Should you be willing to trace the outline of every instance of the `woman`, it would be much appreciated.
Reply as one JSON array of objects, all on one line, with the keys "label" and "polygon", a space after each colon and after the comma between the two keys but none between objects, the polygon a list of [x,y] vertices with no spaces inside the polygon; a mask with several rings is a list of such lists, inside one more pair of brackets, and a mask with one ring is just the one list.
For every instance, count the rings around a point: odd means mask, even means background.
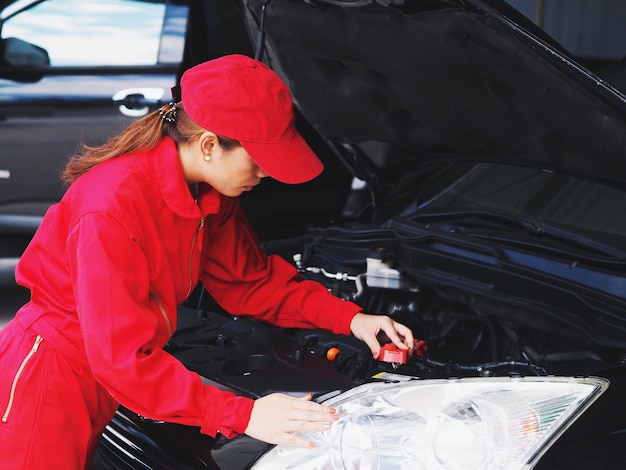
[{"label": "woman", "polygon": [[89,148],[69,161],[62,176],[71,185],[60,203],[51,208],[16,268],[17,282],[31,290],[31,299],[0,334],[0,466],[4,468],[88,468],[102,430],[120,403],[144,417],[200,427],[203,433],[213,436],[219,433],[229,438],[242,433],[267,442],[306,446],[314,445],[293,432],[326,430],[337,417],[334,409],[312,402],[310,395],[297,399],[276,393],[253,401],[209,386],[162,349],[176,329],[176,306],[186,299],[199,280],[227,311],[287,327],[319,327],[361,338],[377,357],[379,350],[377,334],[382,331],[398,346],[407,350],[414,340],[409,329],[385,316],[363,314],[358,305],[335,298],[320,284],[300,279],[292,266],[278,257],[264,255],[239,205],[238,196],[254,188],[265,176],[293,184],[311,180],[322,171],[322,164],[295,129],[291,98],[286,85],[264,64],[239,54],[208,61],[188,70],[181,79],[182,102],[166,106],[136,122],[101,147]]}]

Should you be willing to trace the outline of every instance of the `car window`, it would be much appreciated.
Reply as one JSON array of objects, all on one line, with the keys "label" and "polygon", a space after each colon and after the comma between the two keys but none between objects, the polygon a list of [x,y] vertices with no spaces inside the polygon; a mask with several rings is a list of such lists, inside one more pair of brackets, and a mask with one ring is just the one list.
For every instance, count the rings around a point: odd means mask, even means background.
[{"label": "car window", "polygon": [[476,166],[438,196],[423,205],[423,209],[456,208],[461,209],[478,205],[574,229],[591,235],[595,238],[618,247],[623,247],[626,240],[626,220],[623,216],[623,209],[626,205],[626,192],[603,184],[549,171],[499,164],[483,163]]},{"label": "car window", "polygon": [[2,38],[13,37],[23,39],[46,50],[49,56],[51,66],[104,66],[153,65],[159,61],[159,49],[166,6],[162,3],[129,0],[49,0],[38,4],[11,17],[3,24]]},{"label": "car window", "polygon": [[83,144],[94,146],[102,143],[133,121],[155,110],[172,99],[171,91],[181,70],[192,0],[19,0],[8,3],[0,1],[0,141],[0,236],[19,233],[19,239],[9,250],[11,255],[20,253],[50,206],[60,200],[66,188],[59,179],[59,174],[67,159]]}]

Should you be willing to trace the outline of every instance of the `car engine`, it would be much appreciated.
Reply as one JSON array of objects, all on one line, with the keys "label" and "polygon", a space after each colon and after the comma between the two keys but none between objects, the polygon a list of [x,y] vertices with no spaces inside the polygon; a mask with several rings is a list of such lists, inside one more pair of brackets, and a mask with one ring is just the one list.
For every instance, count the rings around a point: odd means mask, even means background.
[{"label": "car engine", "polygon": [[204,377],[235,390],[258,396],[278,391],[295,393],[309,391],[320,394],[347,389],[357,384],[373,380],[396,381],[413,377],[426,378],[562,374],[600,371],[623,360],[616,352],[593,347],[576,329],[569,329],[556,319],[502,300],[498,301],[476,294],[469,289],[427,280],[406,264],[405,245],[383,230],[332,230],[316,229],[301,237],[266,242],[263,249],[292,260],[302,277],[320,282],[334,295],[360,304],[365,312],[388,315],[411,328],[416,341],[414,350],[408,354],[394,347],[387,338],[379,338],[383,347],[379,360],[374,360],[367,346],[356,338],[338,335],[320,329],[289,329],[273,327],[245,317],[235,317],[225,314],[202,293],[187,303],[188,317],[193,318],[190,329],[181,325],[167,348],[189,368],[198,372]]}]

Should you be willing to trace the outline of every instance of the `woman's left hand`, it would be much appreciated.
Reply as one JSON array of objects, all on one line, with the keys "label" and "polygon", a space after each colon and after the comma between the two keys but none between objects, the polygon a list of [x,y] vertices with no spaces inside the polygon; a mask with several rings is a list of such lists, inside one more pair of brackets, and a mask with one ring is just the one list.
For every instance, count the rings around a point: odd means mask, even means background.
[{"label": "woman's left hand", "polygon": [[351,322],[350,328],[354,336],[366,343],[371,350],[374,359],[378,359],[381,347],[377,337],[379,333],[384,332],[391,341],[399,348],[405,350],[412,351],[414,340],[412,332],[409,328],[402,324],[395,321],[387,316],[361,313],[357,313]]}]

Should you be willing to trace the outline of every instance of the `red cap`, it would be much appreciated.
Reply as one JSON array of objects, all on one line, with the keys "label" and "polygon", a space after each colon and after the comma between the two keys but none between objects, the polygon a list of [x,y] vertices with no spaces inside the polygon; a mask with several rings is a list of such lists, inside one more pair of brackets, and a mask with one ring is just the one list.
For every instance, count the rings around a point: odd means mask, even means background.
[{"label": "red cap", "polygon": [[278,75],[263,63],[243,55],[228,55],[199,64],[187,70],[181,78],[181,88],[183,107],[188,115],[202,127],[220,136],[239,141],[246,151],[265,173],[280,182],[293,184],[307,182],[318,176],[323,170],[322,163],[295,128],[295,119],[290,91]]}]

